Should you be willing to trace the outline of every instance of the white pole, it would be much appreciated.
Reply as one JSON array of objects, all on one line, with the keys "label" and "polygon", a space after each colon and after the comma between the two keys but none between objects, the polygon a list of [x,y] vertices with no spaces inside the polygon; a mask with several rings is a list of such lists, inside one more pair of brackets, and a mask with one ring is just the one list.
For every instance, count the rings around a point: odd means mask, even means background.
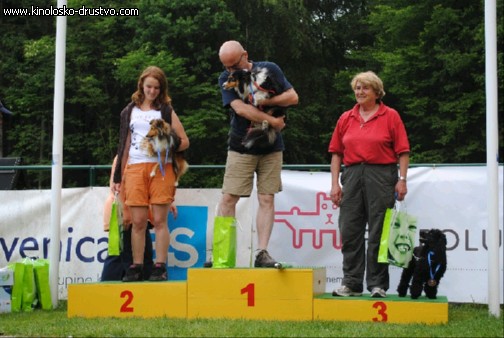
[{"label": "white pole", "polygon": [[500,317],[500,290],[499,286],[500,282],[499,277],[499,237],[498,207],[499,203],[498,186],[498,114],[497,69],[496,14],[496,0],[485,0],[485,49],[486,97],[486,122],[487,144],[487,177],[488,187],[487,192],[488,228],[487,234],[488,252],[489,257],[488,262],[488,297],[489,313],[496,317]]},{"label": "white pole", "polygon": [[[51,231],[49,251],[50,271],[50,284],[51,296],[53,308],[56,308],[58,304],[58,284],[59,274],[60,240],[61,208],[62,168],[63,157],[62,153],[63,137],[64,101],[65,79],[66,39],[66,32],[67,18],[64,16],[57,16],[56,35],[55,72],[55,78],[53,111],[53,136],[52,159],[51,201]],[[67,5],[67,0],[58,0],[58,9]]]}]

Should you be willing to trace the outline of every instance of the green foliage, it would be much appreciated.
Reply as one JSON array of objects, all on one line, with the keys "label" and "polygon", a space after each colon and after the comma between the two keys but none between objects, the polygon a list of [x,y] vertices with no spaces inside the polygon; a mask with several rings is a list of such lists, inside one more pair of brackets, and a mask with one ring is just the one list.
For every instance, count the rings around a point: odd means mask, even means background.
[{"label": "green foliage", "polygon": [[381,77],[389,94],[385,97],[384,101],[398,110],[401,114],[408,130],[412,151],[412,162],[429,162],[456,163],[485,162],[485,103],[484,80],[481,76],[484,72],[484,47],[481,36],[483,32],[482,3],[471,1],[446,1],[441,4],[436,1],[412,2],[404,4],[390,0],[387,5],[376,5],[367,19],[371,32],[376,38],[374,43],[366,48],[359,58],[369,60]]},{"label": "green foliage", "polygon": [[[485,64],[483,2],[467,0],[425,1],[387,0],[372,1],[310,0],[224,0],[119,1],[69,0],[68,7],[138,8],[139,16],[67,16],[65,106],[63,160],[65,164],[109,164],[117,150],[119,114],[135,90],[138,76],[147,65],[155,64],[166,71],[173,104],[190,138],[191,146],[186,154],[191,164],[224,164],[229,118],[222,106],[217,80],[222,68],[218,58],[218,49],[225,40],[234,39],[242,42],[253,61],[268,60],[278,63],[300,96],[300,105],[288,109],[284,160],[286,164],[329,164],[327,146],[338,117],[356,103],[349,82],[358,71],[373,70],[383,79],[387,94],[383,101],[399,111],[406,125],[412,149],[412,163],[464,163],[485,162]],[[4,156],[22,156],[25,164],[51,164],[54,84],[55,17],[0,16],[0,30],[5,33],[0,41],[0,98],[15,115],[3,118]],[[187,176],[182,183],[190,187],[215,185],[221,178],[219,173],[194,173]],[[12,8],[49,7],[46,0],[0,0],[0,9]],[[26,176],[26,187],[48,186],[49,172]],[[85,175],[70,173],[64,177],[64,186],[88,185]],[[503,79],[503,52],[498,49],[498,78]],[[498,15],[497,31],[500,42],[504,33],[503,17]],[[504,124],[502,117],[499,122],[501,158]],[[499,112],[502,116],[503,95],[499,95]],[[498,13],[502,12],[503,0],[497,0]],[[502,93],[503,82],[499,79],[499,89]]]}]

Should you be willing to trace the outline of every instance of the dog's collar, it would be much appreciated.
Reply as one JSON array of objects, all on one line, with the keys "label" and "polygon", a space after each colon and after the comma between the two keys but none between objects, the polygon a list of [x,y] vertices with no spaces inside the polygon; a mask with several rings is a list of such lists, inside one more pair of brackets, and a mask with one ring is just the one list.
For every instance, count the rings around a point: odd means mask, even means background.
[{"label": "dog's collar", "polygon": [[255,101],[254,90],[253,86],[255,86],[259,91],[268,92],[274,95],[277,93],[274,90],[270,89],[263,88],[263,87],[259,85],[256,81],[251,81],[249,85],[250,87],[249,102],[251,102],[255,107]]},{"label": "dog's collar", "polygon": [[274,90],[270,89],[269,90],[262,87],[255,81],[254,82],[254,87],[255,85],[257,89],[264,92],[268,92],[272,94],[276,94],[276,92]]}]

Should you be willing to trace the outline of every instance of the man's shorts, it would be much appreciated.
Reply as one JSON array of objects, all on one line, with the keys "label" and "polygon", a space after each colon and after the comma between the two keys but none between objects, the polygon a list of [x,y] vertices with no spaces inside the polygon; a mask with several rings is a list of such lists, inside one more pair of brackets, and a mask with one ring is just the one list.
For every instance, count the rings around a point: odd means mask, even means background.
[{"label": "man's shorts", "polygon": [[282,190],[281,172],[283,161],[283,153],[280,151],[262,155],[241,154],[234,151],[228,151],[222,191],[224,193],[244,197],[249,197],[253,189],[254,173],[257,173],[257,190],[259,194],[274,194]]},{"label": "man's shorts", "polygon": [[165,164],[164,169],[165,174],[163,177],[159,167],[156,170],[155,176],[151,178],[150,174],[156,163],[139,163],[137,164],[128,164],[125,169],[124,176],[124,187],[126,194],[125,204],[129,206],[146,206],[160,204],[171,204],[174,200],[175,193],[176,189],[175,184],[175,176],[171,163]]}]

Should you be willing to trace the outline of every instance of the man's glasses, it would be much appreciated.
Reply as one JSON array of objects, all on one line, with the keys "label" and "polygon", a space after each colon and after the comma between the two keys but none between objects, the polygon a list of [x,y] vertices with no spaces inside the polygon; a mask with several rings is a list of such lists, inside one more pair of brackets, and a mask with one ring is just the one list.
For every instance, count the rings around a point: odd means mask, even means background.
[{"label": "man's glasses", "polygon": [[233,65],[226,67],[225,65],[224,68],[228,71],[235,71],[240,69],[240,67],[239,66],[242,60],[244,53],[242,53],[239,60],[234,64]]}]

